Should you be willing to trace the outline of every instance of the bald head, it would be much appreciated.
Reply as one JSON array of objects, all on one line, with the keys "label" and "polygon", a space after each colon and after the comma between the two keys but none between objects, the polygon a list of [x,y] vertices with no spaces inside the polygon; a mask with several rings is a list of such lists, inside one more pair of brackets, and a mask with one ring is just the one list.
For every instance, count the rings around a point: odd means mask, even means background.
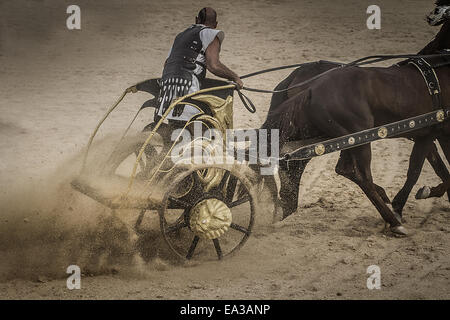
[{"label": "bald head", "polygon": [[212,28],[216,28],[217,24],[217,15],[216,11],[212,8],[208,7],[205,7],[199,11],[198,15],[196,18],[196,23],[199,24],[203,24],[207,26]]}]

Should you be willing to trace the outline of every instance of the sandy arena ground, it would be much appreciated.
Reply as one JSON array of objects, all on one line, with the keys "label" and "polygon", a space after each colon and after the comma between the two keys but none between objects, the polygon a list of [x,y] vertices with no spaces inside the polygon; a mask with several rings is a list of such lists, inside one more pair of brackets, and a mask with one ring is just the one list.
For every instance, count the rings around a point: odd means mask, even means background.
[{"label": "sandy arena ground", "polygon": [[[82,30],[70,32],[65,26],[67,2],[52,0],[22,0],[0,2],[0,186],[0,299],[360,299],[450,299],[449,201],[445,198],[416,201],[413,196],[421,185],[436,185],[440,182],[427,162],[404,210],[409,237],[397,238],[383,232],[384,225],[378,213],[357,186],[334,172],[338,153],[312,160],[301,183],[301,201],[298,213],[276,224],[260,223],[254,234],[237,255],[222,262],[182,265],[174,265],[160,254],[145,262],[135,253],[129,236],[104,208],[72,190],[68,183],[79,167],[78,157],[97,122],[125,88],[145,79],[158,77],[174,36],[193,21],[199,8],[209,5],[217,9],[220,27],[226,34],[221,56],[224,63],[241,74],[277,66],[323,59],[346,62],[372,54],[417,53],[439,30],[427,25],[423,18],[433,7],[433,1],[417,0],[377,1],[382,10],[382,30],[367,30],[366,25],[366,9],[373,1],[348,0],[326,1],[298,0],[230,1],[202,2],[189,0],[75,1],[82,9]],[[373,143],[373,174],[376,183],[384,187],[391,199],[405,181],[411,142],[401,139]],[[263,123],[271,95],[249,93],[259,109],[255,115],[249,114],[239,101],[235,102],[235,126],[243,128],[258,127]],[[137,108],[148,98],[143,92],[129,97],[101,133],[102,136],[118,132],[128,124]],[[244,83],[251,87],[271,89],[291,71],[280,71],[249,79]],[[66,287],[66,267],[77,263],[83,272],[82,289],[70,291]],[[366,268],[371,265],[381,266],[381,290],[368,290]],[[151,117],[151,110],[140,118],[133,129],[140,130]],[[156,236],[148,246],[155,248],[161,244]]]}]

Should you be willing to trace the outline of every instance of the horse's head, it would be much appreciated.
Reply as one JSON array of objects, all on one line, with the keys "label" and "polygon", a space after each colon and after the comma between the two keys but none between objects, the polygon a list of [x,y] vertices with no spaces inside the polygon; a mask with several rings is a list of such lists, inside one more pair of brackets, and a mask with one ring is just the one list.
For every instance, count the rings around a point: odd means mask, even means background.
[{"label": "horse's head", "polygon": [[437,1],[436,2],[436,8],[428,14],[427,18],[427,22],[432,26],[437,26],[442,24],[449,19],[450,19],[450,1],[448,0],[439,0]]}]

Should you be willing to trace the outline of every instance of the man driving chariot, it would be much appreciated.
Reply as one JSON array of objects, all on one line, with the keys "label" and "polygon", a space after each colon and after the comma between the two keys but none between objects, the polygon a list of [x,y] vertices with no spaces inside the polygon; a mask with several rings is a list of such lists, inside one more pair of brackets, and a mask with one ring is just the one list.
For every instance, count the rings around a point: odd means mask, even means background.
[{"label": "man driving chariot", "polygon": [[[157,104],[158,107],[155,112],[155,121],[159,121],[170,105],[174,100],[187,94],[193,93],[201,89],[207,70],[219,77],[235,82],[238,87],[242,88],[243,84],[238,75],[227,67],[220,61],[219,57],[221,46],[225,36],[223,31],[217,29],[217,15],[214,9],[207,7],[200,10],[196,18],[195,23],[182,32],[177,35],[171,48],[168,57],[165,62],[160,84],[161,89]],[[167,118],[171,127],[183,127],[186,122],[200,111],[196,108],[188,104],[179,104],[168,114]]]}]

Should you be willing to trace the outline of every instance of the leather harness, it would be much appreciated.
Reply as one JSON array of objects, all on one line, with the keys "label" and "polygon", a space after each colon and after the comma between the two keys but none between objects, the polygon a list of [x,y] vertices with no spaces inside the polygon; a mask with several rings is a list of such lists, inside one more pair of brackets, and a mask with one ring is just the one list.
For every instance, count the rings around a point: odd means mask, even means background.
[{"label": "leather harness", "polygon": [[411,64],[417,68],[423,77],[425,81],[429,93],[432,98],[433,110],[437,110],[440,109],[442,104],[441,99],[441,90],[438,77],[432,65],[422,58],[413,58],[407,63]]},{"label": "leather harness", "polygon": [[[432,64],[423,58],[410,58],[407,63],[416,67],[423,77],[427,87],[429,93],[432,99],[433,106],[433,110],[438,110],[442,108],[441,89],[438,77],[435,71],[436,68],[448,65],[450,64],[450,60],[449,57],[444,57],[445,61],[443,62]],[[449,53],[450,49],[444,49],[438,53]]]}]

